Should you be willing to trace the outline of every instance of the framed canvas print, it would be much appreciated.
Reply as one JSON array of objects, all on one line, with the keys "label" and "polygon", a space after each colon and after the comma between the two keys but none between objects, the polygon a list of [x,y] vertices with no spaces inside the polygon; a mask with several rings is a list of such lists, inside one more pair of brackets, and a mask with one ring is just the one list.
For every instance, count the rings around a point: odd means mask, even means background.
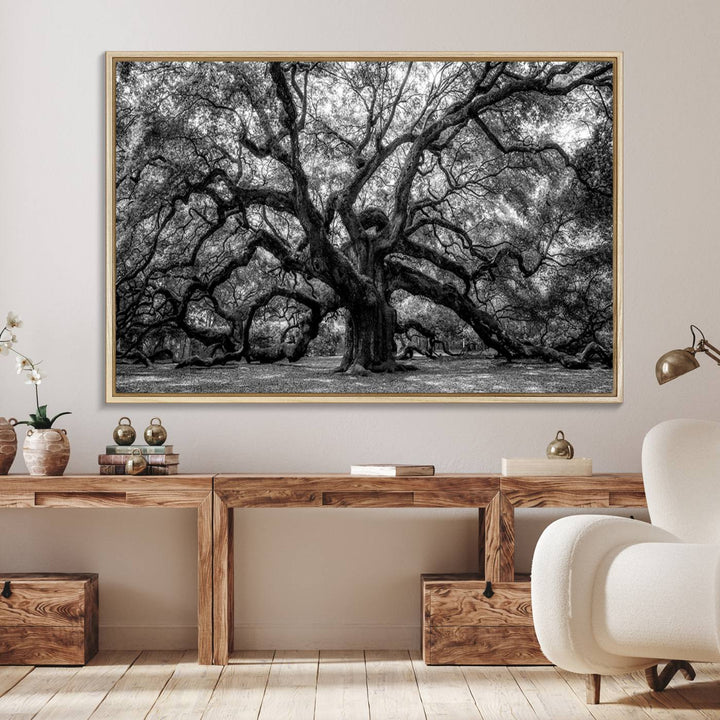
[{"label": "framed canvas print", "polygon": [[621,53],[481,54],[308,54],[112,53],[107,55],[107,400],[113,402],[253,402],[286,401],[359,402],[618,402],[622,401]]}]

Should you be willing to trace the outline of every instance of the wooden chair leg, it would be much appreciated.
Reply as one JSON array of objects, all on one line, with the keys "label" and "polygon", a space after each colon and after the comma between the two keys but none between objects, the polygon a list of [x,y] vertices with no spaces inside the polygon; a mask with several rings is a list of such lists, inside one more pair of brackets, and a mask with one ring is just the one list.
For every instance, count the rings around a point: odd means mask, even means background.
[{"label": "wooden chair leg", "polygon": [[[657,665],[646,669],[645,674],[649,687],[654,691],[660,692],[664,690],[675,675],[679,672],[689,681],[695,680],[696,674],[694,669],[688,661],[674,660],[668,662],[659,674]],[[586,702],[589,704],[600,704],[601,675],[597,674],[588,674],[586,677]]]},{"label": "wooden chair leg", "polygon": [[597,674],[588,674],[586,677],[586,702],[589,704],[600,704],[601,675]]},{"label": "wooden chair leg", "polygon": [[678,671],[682,673],[685,678],[690,681],[694,680],[695,676],[695,672],[691,664],[686,661],[674,660],[667,663],[661,672],[658,674],[658,666],[656,665],[646,669],[645,674],[649,687],[653,690],[659,692],[664,690]]}]

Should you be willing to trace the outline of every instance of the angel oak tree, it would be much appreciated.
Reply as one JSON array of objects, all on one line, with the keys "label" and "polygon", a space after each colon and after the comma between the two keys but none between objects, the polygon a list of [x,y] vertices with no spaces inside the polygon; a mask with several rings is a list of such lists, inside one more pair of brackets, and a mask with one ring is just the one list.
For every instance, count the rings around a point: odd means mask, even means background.
[{"label": "angel oak tree", "polygon": [[454,336],[471,329],[480,341],[506,359],[536,357],[568,367],[587,367],[592,358],[611,366],[613,330],[613,68],[612,62],[390,62],[296,62],[124,61],[117,64],[117,357],[141,362],[168,353],[169,332],[204,350],[183,358],[181,364],[215,365],[241,359],[263,362],[303,358],[328,318],[344,317],[344,355],[338,371],[359,374],[400,370],[396,337],[410,331],[441,343],[448,339],[432,323],[432,307],[452,318]]}]

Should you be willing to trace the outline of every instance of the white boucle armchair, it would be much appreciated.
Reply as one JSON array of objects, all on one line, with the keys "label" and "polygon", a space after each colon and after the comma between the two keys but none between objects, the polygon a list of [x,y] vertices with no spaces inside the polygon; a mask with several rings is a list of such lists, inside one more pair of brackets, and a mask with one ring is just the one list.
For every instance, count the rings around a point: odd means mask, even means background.
[{"label": "white boucle armchair", "polygon": [[[532,612],[539,643],[548,660],[566,670],[588,674],[588,702],[599,702],[601,676],[645,669],[649,686],[661,691],[679,669],[689,680],[695,677],[690,661],[720,662],[720,423],[695,420],[671,420],[657,425],[646,435],[642,452],[642,469],[651,524],[625,518],[606,516],[570,516],[554,522],[541,534],[532,563]],[[665,669],[658,675],[657,664],[667,661]]]}]

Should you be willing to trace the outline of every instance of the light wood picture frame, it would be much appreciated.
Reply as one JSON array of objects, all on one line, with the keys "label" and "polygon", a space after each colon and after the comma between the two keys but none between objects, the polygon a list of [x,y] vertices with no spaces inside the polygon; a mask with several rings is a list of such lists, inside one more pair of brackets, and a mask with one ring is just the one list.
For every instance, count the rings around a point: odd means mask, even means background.
[{"label": "light wood picture frame", "polygon": [[106,401],[111,402],[622,402],[622,52],[488,53],[280,53],[110,52],[106,53],[107,215]]}]

